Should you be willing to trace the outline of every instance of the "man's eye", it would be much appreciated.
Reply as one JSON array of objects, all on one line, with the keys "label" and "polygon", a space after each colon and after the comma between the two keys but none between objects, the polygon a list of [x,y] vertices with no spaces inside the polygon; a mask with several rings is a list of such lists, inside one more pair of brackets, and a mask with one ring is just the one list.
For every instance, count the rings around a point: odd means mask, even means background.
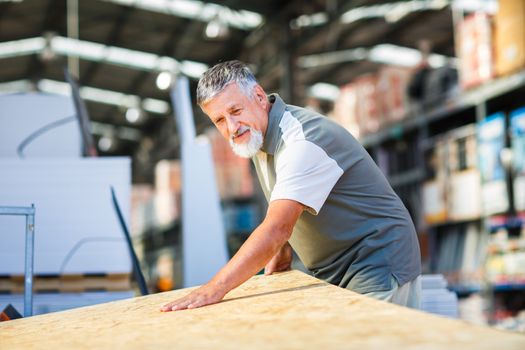
[{"label": "man's eye", "polygon": [[217,119],[216,119],[215,123],[218,124],[223,122],[224,120],[224,118],[219,118]]},{"label": "man's eye", "polygon": [[237,115],[242,111],[240,109],[236,109],[232,112],[233,115]]}]

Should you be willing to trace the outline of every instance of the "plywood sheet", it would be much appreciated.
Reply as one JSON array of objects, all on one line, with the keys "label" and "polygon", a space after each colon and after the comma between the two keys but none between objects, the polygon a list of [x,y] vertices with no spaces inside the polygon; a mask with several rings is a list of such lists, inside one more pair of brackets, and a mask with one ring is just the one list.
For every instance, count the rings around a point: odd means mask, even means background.
[{"label": "plywood sheet", "polygon": [[337,349],[496,349],[525,349],[525,336],[467,324],[461,321],[451,320],[377,301],[325,283],[296,271],[270,276],[257,276],[229,294],[222,303],[198,309],[164,313],[157,311],[162,304],[184,294],[189,290],[180,290],[23,319],[0,323],[0,344],[2,349],[142,349],[146,348],[165,349]]}]

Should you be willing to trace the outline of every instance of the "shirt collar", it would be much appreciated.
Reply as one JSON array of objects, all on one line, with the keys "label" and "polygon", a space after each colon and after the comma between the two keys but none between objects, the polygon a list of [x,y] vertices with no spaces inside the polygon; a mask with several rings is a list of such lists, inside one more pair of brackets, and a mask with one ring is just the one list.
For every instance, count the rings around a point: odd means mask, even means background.
[{"label": "shirt collar", "polygon": [[263,145],[261,149],[265,153],[273,155],[275,153],[279,140],[281,137],[281,133],[279,125],[286,108],[286,104],[284,102],[278,94],[270,94],[268,97],[270,102],[272,105],[268,117],[268,123]]}]

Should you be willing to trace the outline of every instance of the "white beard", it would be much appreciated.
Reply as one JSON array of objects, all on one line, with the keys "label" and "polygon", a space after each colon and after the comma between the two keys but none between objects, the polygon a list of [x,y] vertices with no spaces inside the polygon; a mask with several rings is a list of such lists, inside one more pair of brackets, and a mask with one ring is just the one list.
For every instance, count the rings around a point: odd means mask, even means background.
[{"label": "white beard", "polygon": [[230,145],[233,151],[237,156],[245,158],[250,158],[254,156],[261,148],[263,144],[263,136],[261,131],[253,129],[246,127],[239,130],[238,134],[241,134],[247,130],[251,131],[250,132],[250,137],[248,141],[244,143],[238,144],[233,141],[233,136],[229,141]]}]

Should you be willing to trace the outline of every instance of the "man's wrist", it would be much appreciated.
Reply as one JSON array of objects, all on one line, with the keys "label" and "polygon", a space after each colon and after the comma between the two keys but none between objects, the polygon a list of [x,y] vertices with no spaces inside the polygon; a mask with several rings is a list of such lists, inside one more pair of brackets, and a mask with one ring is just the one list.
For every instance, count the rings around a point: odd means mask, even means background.
[{"label": "man's wrist", "polygon": [[225,282],[221,281],[217,281],[211,280],[212,281],[208,282],[208,286],[212,288],[214,292],[221,295],[222,298],[224,296],[231,290]]}]

